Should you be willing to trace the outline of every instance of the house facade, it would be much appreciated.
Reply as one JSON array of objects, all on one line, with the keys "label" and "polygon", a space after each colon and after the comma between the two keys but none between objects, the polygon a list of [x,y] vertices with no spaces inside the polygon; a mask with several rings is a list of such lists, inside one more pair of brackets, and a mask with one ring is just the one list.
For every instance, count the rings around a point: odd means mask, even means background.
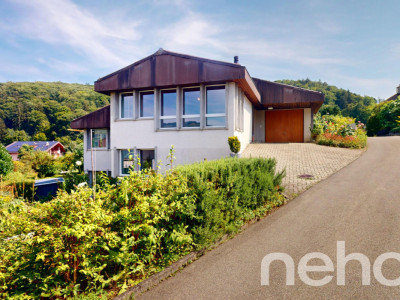
[{"label": "house facade", "polygon": [[[170,147],[174,144],[176,164],[185,164],[197,161],[217,159],[228,156],[230,152],[227,141],[229,136],[237,136],[241,143],[242,152],[250,142],[307,142],[311,140],[310,129],[313,117],[323,103],[324,97],[321,93],[280,84],[251,77],[245,67],[237,63],[229,63],[170,52],[161,49],[154,54],[109,75],[95,81],[95,91],[110,95],[110,105],[92,113],[72,121],[70,128],[84,130],[84,144],[85,150],[84,169],[89,172],[93,170],[107,172],[115,177],[128,174],[130,168],[155,167],[160,160],[165,166]],[[139,157],[142,165],[136,165],[131,157]]]},{"label": "house facade", "polygon": [[54,157],[55,158],[59,157],[65,154],[65,149],[63,145],[59,142],[55,141],[17,141],[12,143],[7,146],[6,147],[7,150],[12,157],[14,161],[20,160],[18,158],[18,152],[22,145],[28,145],[32,147],[34,151],[44,151],[48,153]]}]

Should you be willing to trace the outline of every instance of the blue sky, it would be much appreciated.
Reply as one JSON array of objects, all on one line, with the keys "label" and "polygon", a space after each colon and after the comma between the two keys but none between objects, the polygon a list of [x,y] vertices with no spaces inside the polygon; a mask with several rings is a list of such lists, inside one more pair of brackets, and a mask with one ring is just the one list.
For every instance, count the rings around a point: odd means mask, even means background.
[{"label": "blue sky", "polygon": [[232,61],[234,55],[238,55],[241,64],[246,66],[252,76],[269,80],[309,78],[313,80],[321,80],[355,92],[385,99],[395,93],[395,88],[400,82],[400,0],[386,1],[329,1],[309,0],[287,1],[223,1],[145,0],[141,1],[69,0],[0,0],[0,82],[11,81],[55,81],[92,83],[99,78],[155,52],[158,48],[225,61]]}]

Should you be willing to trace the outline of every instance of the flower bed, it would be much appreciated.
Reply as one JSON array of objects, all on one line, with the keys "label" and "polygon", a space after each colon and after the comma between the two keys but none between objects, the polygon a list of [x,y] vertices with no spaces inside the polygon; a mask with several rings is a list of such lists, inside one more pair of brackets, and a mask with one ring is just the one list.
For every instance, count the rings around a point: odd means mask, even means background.
[{"label": "flower bed", "polygon": [[360,122],[356,122],[354,118],[338,116],[332,116],[328,115],[322,116],[317,115],[314,120],[314,127],[312,130],[313,135],[316,136],[316,142],[321,145],[349,148],[364,148],[367,143],[367,137],[364,124]]}]

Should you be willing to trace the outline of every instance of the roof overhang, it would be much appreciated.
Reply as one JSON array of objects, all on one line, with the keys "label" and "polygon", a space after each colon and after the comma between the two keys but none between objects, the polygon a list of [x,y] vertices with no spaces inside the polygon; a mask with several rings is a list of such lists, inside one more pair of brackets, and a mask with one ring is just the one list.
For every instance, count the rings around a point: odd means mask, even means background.
[{"label": "roof overhang", "polygon": [[91,129],[110,128],[110,107],[109,105],[84,116],[73,120],[70,125],[72,129],[81,129],[79,130],[87,129]]},{"label": "roof overhang", "polygon": [[112,92],[120,92],[138,89],[143,89],[164,88],[176,86],[188,86],[202,84],[215,84],[229,82],[237,82],[244,92],[249,100],[255,104],[260,104],[260,95],[246,68],[238,64],[224,62],[191,56],[167,51],[160,49],[159,51],[137,62],[122,69],[97,80],[94,87],[95,91],[108,95]]},{"label": "roof overhang", "polygon": [[314,114],[316,113],[322,105],[325,98],[324,94],[320,92],[287,85],[279,83],[253,78],[254,83],[261,95],[261,103],[255,108],[260,109],[269,109],[267,108],[282,109],[307,108],[311,108]]}]

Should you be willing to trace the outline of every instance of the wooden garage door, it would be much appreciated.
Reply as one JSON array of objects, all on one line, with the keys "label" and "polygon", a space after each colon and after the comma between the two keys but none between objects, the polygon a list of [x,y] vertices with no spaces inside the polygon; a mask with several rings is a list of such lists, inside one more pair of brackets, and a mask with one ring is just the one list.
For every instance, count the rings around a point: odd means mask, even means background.
[{"label": "wooden garage door", "polygon": [[304,114],[302,109],[297,109],[293,110],[271,110],[265,112],[265,139],[267,143],[274,143],[297,142],[304,142]]}]

